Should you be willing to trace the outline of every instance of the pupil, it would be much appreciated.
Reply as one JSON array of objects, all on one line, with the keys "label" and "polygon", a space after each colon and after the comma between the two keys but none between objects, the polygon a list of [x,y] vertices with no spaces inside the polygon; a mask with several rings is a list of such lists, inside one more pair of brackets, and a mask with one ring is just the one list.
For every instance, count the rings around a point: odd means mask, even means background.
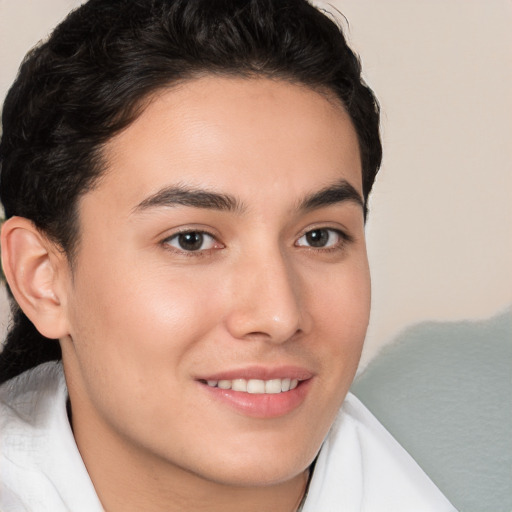
[{"label": "pupil", "polygon": [[196,232],[191,232],[189,233],[184,233],[179,235],[179,244],[182,249],[190,251],[195,251],[200,249],[203,243],[203,234]]},{"label": "pupil", "polygon": [[327,244],[329,237],[327,230],[320,229],[311,231],[306,234],[306,238],[309,245],[315,247],[323,247]]}]

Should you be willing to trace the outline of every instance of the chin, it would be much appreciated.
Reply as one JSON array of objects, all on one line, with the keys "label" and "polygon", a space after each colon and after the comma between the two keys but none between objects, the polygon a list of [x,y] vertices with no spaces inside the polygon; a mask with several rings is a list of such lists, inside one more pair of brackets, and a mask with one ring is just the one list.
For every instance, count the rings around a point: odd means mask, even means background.
[{"label": "chin", "polygon": [[218,469],[209,480],[231,487],[248,487],[252,488],[267,487],[278,485],[291,480],[301,474],[308,468],[312,461],[311,462],[300,466],[286,467],[273,467],[257,465],[253,466],[249,464],[243,468],[239,468],[234,471],[226,468],[220,471]]},{"label": "chin", "polygon": [[304,472],[309,467],[319,451],[315,449],[300,452],[297,448],[290,454],[264,446],[253,453],[236,453],[231,457],[224,457],[217,459],[222,461],[220,465],[210,468],[203,473],[206,479],[229,486],[240,487],[261,487],[277,485],[290,480]]}]

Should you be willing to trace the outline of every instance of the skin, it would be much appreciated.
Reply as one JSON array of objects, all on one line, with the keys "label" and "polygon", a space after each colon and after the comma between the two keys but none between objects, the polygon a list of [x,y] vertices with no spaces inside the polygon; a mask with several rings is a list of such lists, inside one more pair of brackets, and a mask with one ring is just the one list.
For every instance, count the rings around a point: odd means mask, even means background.
[{"label": "skin", "polygon": [[[83,196],[79,206],[80,241],[72,272],[62,255],[53,262],[64,334],[60,337],[72,409],[72,423],[76,441],[105,510],[294,511],[303,494],[309,468],[351,384],[359,360],[369,316],[370,286],[361,203],[351,199],[299,209],[305,198],[345,180],[361,195],[361,165],[356,134],[346,112],[334,98],[300,85],[266,79],[203,77],[158,93],[135,122],[105,146],[106,173],[96,188]],[[198,377],[254,366],[269,368],[285,365],[299,366],[311,374],[305,399],[289,413],[271,418],[254,418],[212,397]],[[233,196],[236,208],[217,208],[182,205],[167,206],[151,199],[162,189],[175,186]],[[184,230],[209,233],[199,250],[184,250],[176,233]],[[327,237],[326,246],[312,247],[306,234],[316,230]]]}]

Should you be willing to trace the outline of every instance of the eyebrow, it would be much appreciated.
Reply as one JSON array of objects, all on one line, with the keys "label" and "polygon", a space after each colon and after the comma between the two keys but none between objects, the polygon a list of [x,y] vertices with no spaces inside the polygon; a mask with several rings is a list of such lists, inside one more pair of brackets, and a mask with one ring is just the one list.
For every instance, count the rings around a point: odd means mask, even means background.
[{"label": "eyebrow", "polygon": [[[186,206],[197,208],[240,213],[245,210],[245,205],[232,195],[187,187],[183,185],[173,185],[162,189],[140,202],[132,211],[141,212],[155,208],[163,207]],[[298,204],[297,211],[308,211],[347,201],[354,202],[366,211],[365,203],[357,190],[345,179],[304,197]]]},{"label": "eyebrow", "polygon": [[299,202],[298,209],[308,211],[343,202],[353,202],[360,206],[366,213],[366,205],[361,195],[349,182],[343,179],[332,185],[326,187],[312,194],[308,195]]},{"label": "eyebrow", "polygon": [[151,209],[161,207],[187,206],[197,208],[234,212],[242,212],[246,207],[232,195],[208,191],[206,190],[187,187],[183,185],[176,185],[167,187],[146,198],[133,209],[134,212],[140,212]]}]

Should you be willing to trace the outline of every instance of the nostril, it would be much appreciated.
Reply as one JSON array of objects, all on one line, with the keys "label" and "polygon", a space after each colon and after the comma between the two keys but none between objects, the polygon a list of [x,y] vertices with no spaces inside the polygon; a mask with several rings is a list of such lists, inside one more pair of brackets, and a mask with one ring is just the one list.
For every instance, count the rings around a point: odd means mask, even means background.
[{"label": "nostril", "polygon": [[255,331],[249,332],[242,336],[244,339],[251,340],[262,340],[277,343],[283,343],[288,341],[292,341],[298,337],[299,337],[302,332],[302,329],[298,328],[294,330],[292,329],[285,329],[287,328],[281,330],[273,328],[274,329],[270,328],[266,331]]}]

